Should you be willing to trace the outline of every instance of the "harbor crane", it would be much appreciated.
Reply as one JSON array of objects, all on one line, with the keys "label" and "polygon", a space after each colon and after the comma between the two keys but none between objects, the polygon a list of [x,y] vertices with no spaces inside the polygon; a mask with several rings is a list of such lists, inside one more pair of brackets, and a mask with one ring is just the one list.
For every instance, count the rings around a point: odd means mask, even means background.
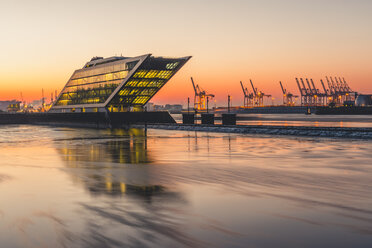
[{"label": "harbor crane", "polygon": [[243,85],[242,81],[240,81],[240,84],[243,91],[244,97],[244,106],[245,108],[251,106],[253,106],[253,101],[254,97],[253,93],[249,93],[248,89]]},{"label": "harbor crane", "polygon": [[295,78],[301,95],[301,105],[304,106],[313,106],[324,105],[325,99],[327,96],[327,92],[323,93],[316,87],[314,82],[313,79],[308,80],[310,79],[306,78],[305,80],[306,82],[306,86],[303,78],[297,79],[299,78]]},{"label": "harbor crane", "polygon": [[214,98],[215,96],[214,94],[210,94],[206,93],[206,91],[201,89],[199,86],[200,85],[195,84],[195,83],[192,77],[191,76],[191,80],[194,90],[194,110],[197,110],[202,111],[207,110],[208,106],[207,107],[209,99],[210,98]]},{"label": "harbor crane", "polygon": [[288,90],[284,88],[282,83],[281,81],[279,82],[283,93],[283,105],[290,106],[294,106],[295,102],[295,99],[299,96],[294,95],[291,93],[287,91]]},{"label": "harbor crane", "polygon": [[261,91],[258,91],[258,89],[254,87],[252,80],[250,78],[250,83],[252,87],[254,95],[254,104],[257,106],[262,106],[260,107],[264,106],[263,100],[265,96],[266,97],[270,98],[271,96],[272,95],[267,95]]},{"label": "harbor crane", "polygon": [[355,99],[355,94],[352,90],[347,83],[344,78],[342,79],[339,77],[333,77],[335,78],[330,77],[326,77],[326,79],[328,86],[328,90],[327,94],[329,102],[333,104],[342,105],[344,101],[348,101],[353,100],[354,97]]},{"label": "harbor crane", "polygon": [[[321,79],[320,81],[323,91],[319,90],[314,83],[313,79],[304,79],[306,80],[296,78],[297,85],[301,94],[301,105],[306,106],[313,106],[336,105],[340,106],[346,101],[353,101],[353,98],[355,98],[355,94],[346,82],[344,78],[338,77],[326,77],[326,83]],[[306,81],[307,87],[304,82],[304,81]]]}]

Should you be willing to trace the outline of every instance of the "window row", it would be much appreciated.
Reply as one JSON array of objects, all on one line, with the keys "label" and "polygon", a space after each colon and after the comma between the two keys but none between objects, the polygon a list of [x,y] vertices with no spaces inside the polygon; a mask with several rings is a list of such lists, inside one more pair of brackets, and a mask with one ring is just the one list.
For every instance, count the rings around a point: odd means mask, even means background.
[{"label": "window row", "polygon": [[125,84],[125,87],[154,87],[159,88],[163,86],[165,82],[165,80],[150,80],[152,81],[146,80],[138,80],[134,79],[132,80],[131,80]]},{"label": "window row", "polygon": [[166,69],[171,70],[173,70],[178,66],[179,62],[175,62],[173,63],[169,63],[166,65]]},{"label": "window row", "polygon": [[133,101],[132,104],[136,105],[138,104],[143,105],[151,98],[148,96],[138,96],[140,97],[136,97]]},{"label": "window row", "polygon": [[114,80],[123,79],[127,77],[129,72],[127,71],[119,71],[119,72],[103,74],[103,75],[94,76],[76,79],[73,79],[68,82],[67,86],[74,86],[78,85],[89,84],[99,82],[109,81]]},{"label": "window row", "polygon": [[173,75],[173,71],[161,70],[139,70],[139,71],[135,73],[134,78],[155,78],[168,79]]},{"label": "window row", "polygon": [[72,79],[74,79],[88,77],[96,75],[105,74],[120,71],[129,71],[134,68],[135,64],[139,61],[135,61],[135,63],[133,62],[127,62],[129,63],[122,62],[118,62],[111,64],[94,67],[90,68],[86,68],[79,70],[76,71],[72,77]]},{"label": "window row", "polygon": [[159,90],[157,89],[152,89],[154,88],[147,89],[129,88],[125,88],[119,92],[119,95],[122,96],[130,96],[135,95],[148,96],[152,96]]},{"label": "window row", "polygon": [[65,92],[72,92],[84,90],[103,89],[112,88],[116,88],[121,82],[121,80],[115,80],[117,81],[103,82],[78,86],[71,86],[67,87],[62,91]]},{"label": "window row", "polygon": [[72,100],[71,99],[67,100],[59,100],[56,105],[59,106],[75,105],[82,104],[90,104],[101,103],[103,102],[101,98],[97,98],[97,97],[95,98],[88,98]]}]

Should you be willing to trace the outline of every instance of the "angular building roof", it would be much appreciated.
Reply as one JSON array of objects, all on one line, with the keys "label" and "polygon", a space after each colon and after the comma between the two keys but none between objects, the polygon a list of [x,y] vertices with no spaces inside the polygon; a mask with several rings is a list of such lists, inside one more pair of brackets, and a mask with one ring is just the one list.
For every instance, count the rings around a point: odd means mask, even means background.
[{"label": "angular building roof", "polygon": [[106,58],[99,57],[95,57],[90,61],[85,64],[83,68],[75,71],[65,86],[50,110],[82,108],[104,108],[112,107],[119,108],[145,105],[173,76],[191,57],[175,58],[152,57],[150,53],[136,57],[128,57],[118,56]]}]

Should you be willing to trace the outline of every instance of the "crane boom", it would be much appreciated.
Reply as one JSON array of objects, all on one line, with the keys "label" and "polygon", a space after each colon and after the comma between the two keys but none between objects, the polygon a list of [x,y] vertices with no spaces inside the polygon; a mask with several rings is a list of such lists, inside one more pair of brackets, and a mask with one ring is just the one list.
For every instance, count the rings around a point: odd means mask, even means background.
[{"label": "crane boom", "polygon": [[297,85],[299,89],[301,96],[303,96],[304,95],[301,87],[299,82],[298,78],[295,78],[297,83]]},{"label": "crane boom", "polygon": [[302,78],[300,78],[302,85],[306,94],[308,94],[308,91],[306,87]]},{"label": "crane boom", "polygon": [[307,78],[305,79],[307,84],[309,88],[310,93],[314,93],[312,88],[311,87],[308,79]]},{"label": "crane boom", "polygon": [[312,85],[315,93],[317,94],[320,93],[319,91],[315,86],[314,81],[313,83],[313,79],[310,79]]},{"label": "crane boom", "polygon": [[192,84],[196,95],[197,93],[198,95],[197,89],[194,82],[193,78],[191,77]]},{"label": "crane boom", "polygon": [[256,89],[255,89],[252,81],[250,78],[250,84],[251,84],[255,97],[257,94]]},{"label": "crane boom", "polygon": [[281,81],[279,82],[282,90],[283,94],[286,94],[286,90],[284,90],[283,86]]},{"label": "crane boom", "polygon": [[328,96],[328,94],[325,86],[322,79],[320,81],[322,85],[324,91],[327,96]]},{"label": "crane boom", "polygon": [[330,90],[330,94],[334,94],[334,90],[328,78],[328,76],[326,76],[326,78],[329,90]]},{"label": "crane boom", "polygon": [[337,79],[337,77],[334,77],[339,93],[340,92],[344,91],[343,90],[340,84]]},{"label": "crane boom", "polygon": [[331,76],[330,78],[332,87],[334,88],[334,93],[336,93],[337,95],[338,91],[338,90]]},{"label": "crane boom", "polygon": [[352,90],[349,86],[344,78],[343,79],[343,80],[346,86],[348,91],[351,92],[352,92]]},{"label": "crane boom", "polygon": [[347,91],[346,85],[344,84],[340,77],[338,77],[338,80],[340,84],[340,86],[343,92],[346,93]]},{"label": "crane boom", "polygon": [[247,93],[245,89],[244,88],[242,81],[240,81],[241,86],[245,97],[247,97]]}]

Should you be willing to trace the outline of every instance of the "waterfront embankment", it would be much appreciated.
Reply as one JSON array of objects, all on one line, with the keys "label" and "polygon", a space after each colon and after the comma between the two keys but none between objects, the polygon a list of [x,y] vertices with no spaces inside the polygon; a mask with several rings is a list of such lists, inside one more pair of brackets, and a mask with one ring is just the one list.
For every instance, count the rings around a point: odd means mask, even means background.
[{"label": "waterfront embankment", "polygon": [[[353,128],[331,127],[321,127],[299,126],[288,126],[266,125],[243,125],[229,126],[219,125],[175,124],[148,124],[145,128],[156,129],[190,131],[212,132],[219,133],[232,133],[251,134],[274,135],[306,136],[311,137],[330,137],[364,139],[372,139],[372,128]],[[143,125],[135,125],[138,127],[143,127]]]},{"label": "waterfront embankment", "polygon": [[[187,124],[176,123],[168,112],[130,112],[126,113],[83,113],[47,114],[43,113],[39,114],[0,114],[0,124],[5,125],[17,124],[20,125],[38,125],[57,126],[87,128],[103,129],[122,128],[127,129],[131,127],[136,127],[169,130],[192,131],[223,133],[235,133],[248,134],[271,135],[301,136],[314,137],[337,137],[344,138],[365,139],[372,140],[372,127],[369,127],[369,119],[361,119],[361,117],[357,117],[356,122],[363,126],[357,127],[344,127],[326,126],[318,124],[320,126],[308,126],[303,116],[302,119],[292,119],[286,124],[269,125],[270,122],[260,121],[264,124],[258,125],[252,124],[242,124],[233,126],[217,124],[213,125]],[[329,125],[328,118],[326,124]]]}]

